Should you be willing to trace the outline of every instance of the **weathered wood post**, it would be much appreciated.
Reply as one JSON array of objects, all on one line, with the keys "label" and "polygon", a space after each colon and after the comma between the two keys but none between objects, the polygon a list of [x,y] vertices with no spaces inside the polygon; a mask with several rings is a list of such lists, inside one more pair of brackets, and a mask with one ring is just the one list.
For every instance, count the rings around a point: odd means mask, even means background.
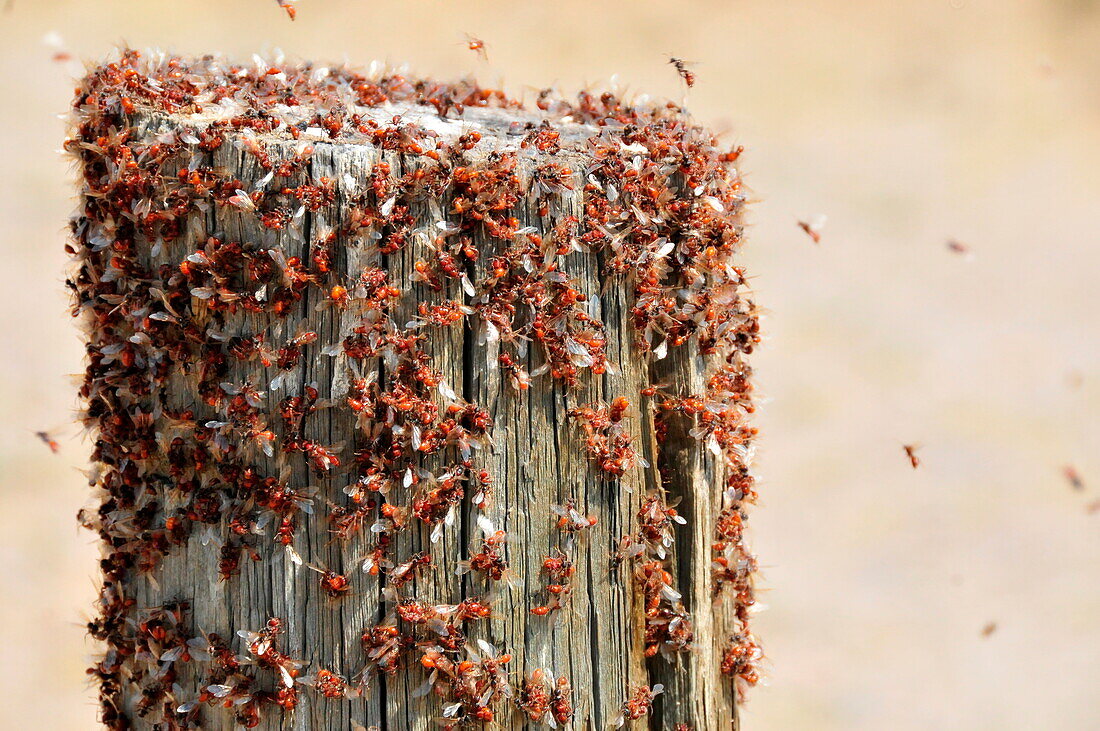
[{"label": "weathered wood post", "polygon": [[81,517],[103,539],[103,589],[91,631],[106,651],[91,671],[100,684],[103,721],[111,728],[423,729],[482,725],[725,729],[735,725],[735,684],[755,683],[759,653],[748,626],[754,561],[741,540],[745,506],[754,496],[750,473],[752,389],[745,358],[758,338],[756,315],[733,257],[741,242],[743,195],[731,154],[674,106],[633,105],[610,94],[561,101],[544,92],[531,110],[490,89],[309,66],[245,65],[126,51],[90,73],[78,91],[68,148],[81,172],[81,205],[72,225],[74,311],[87,327],[86,422],[95,435],[93,483],[101,503]]}]

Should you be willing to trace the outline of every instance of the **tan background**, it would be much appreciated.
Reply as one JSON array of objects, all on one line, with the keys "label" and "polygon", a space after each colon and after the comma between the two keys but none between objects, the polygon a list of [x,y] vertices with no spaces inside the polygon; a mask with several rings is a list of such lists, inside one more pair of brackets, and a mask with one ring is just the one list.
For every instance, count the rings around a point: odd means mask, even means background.
[{"label": "tan background", "polygon": [[[770,337],[756,359],[760,385],[771,400],[760,415],[762,502],[752,520],[769,608],[757,620],[770,663],[768,684],[751,693],[745,729],[1100,729],[1100,513],[1086,514],[1085,505],[1100,498],[1100,319],[1095,289],[1100,257],[1100,3],[1089,0],[1039,2],[994,0],[702,2],[607,0],[299,0],[299,20],[292,25],[270,0],[13,0],[0,20],[0,545],[0,725],[6,728],[93,729],[95,709],[85,685],[81,617],[93,597],[95,546],[73,519],[87,492],[79,472],[90,448],[71,427],[56,458],[30,432],[71,420],[74,388],[65,375],[80,370],[81,344],[65,311],[63,228],[73,203],[68,165],[58,154],[72,82],[40,39],[57,31],[79,56],[97,58],[117,42],[189,52],[219,50],[241,55],[278,46],[291,55],[327,59],[408,61],[420,73],[449,77],[471,72],[516,91],[556,83],[568,90],[617,74],[622,84],[664,95],[681,94],[665,53],[700,62],[689,104],[699,117],[747,147],[744,168],[757,195],[748,258]],[[796,229],[797,218],[829,214],[820,248]],[[463,47],[464,31],[489,44],[488,66]],[[1075,463],[1089,486],[1082,494],[1070,489],[1060,470]],[[908,468],[900,446],[922,442],[920,470]],[[945,250],[947,236],[972,246],[972,262]],[[979,630],[993,620],[999,628],[986,639]]]}]

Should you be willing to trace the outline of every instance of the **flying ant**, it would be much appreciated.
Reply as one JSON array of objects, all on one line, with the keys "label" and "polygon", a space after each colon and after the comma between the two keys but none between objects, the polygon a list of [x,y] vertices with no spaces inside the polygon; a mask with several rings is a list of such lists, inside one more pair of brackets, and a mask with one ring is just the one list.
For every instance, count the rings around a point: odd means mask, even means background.
[{"label": "flying ant", "polygon": [[916,454],[916,450],[919,448],[918,445],[907,444],[903,445],[903,449],[913,469],[917,469],[920,465],[920,461]]},{"label": "flying ant", "polygon": [[[300,669],[305,663],[291,659],[277,648],[277,638],[284,630],[283,621],[277,617],[272,617],[260,631],[256,632],[245,630],[238,630],[237,634],[245,641],[247,650],[263,666],[278,668],[284,685],[292,687]],[[211,635],[210,639],[213,649],[212,654],[223,657],[226,662],[231,662],[235,668],[238,662],[226,653],[220,652],[220,642],[216,635]]]},{"label": "flying ant", "polygon": [[294,6],[295,0],[277,0],[278,5],[284,10],[292,21],[296,19],[297,10]]},{"label": "flying ant", "polygon": [[730,639],[730,644],[723,653],[720,670],[723,674],[735,677],[751,686],[756,684],[761,679],[758,667],[762,654],[760,648],[750,634],[734,634]]},{"label": "flying ant", "polygon": [[966,245],[955,239],[948,239],[945,243],[946,248],[951,252],[962,256],[967,259],[972,259],[972,253],[969,246]]},{"label": "flying ant", "polygon": [[590,457],[604,473],[616,478],[620,477],[636,464],[648,466],[644,459],[638,455],[632,444],[632,438],[622,422],[629,407],[629,401],[624,397],[618,397],[608,406],[597,404],[589,404],[568,411],[567,415],[579,424],[585,435],[585,445]]},{"label": "flying ant", "polygon": [[1085,485],[1083,479],[1074,466],[1070,465],[1066,465],[1063,469],[1063,475],[1072,487],[1074,489],[1079,491],[1084,489]]},{"label": "flying ant", "polygon": [[670,56],[668,62],[673,65],[688,88],[694,87],[696,79],[696,74],[687,68],[688,63],[679,58]]},{"label": "flying ant", "polygon": [[635,535],[625,535],[619,541],[611,558],[613,565],[617,567],[625,561],[639,557],[645,553],[646,547]]},{"label": "flying ant", "polygon": [[473,51],[479,55],[484,61],[488,62],[487,47],[483,41],[467,33],[466,36],[466,44],[469,50]]},{"label": "flying ant", "polygon": [[312,686],[326,698],[335,699],[349,699],[358,697],[363,691],[349,685],[348,681],[341,676],[326,669],[319,669],[316,675],[300,679],[303,684]]},{"label": "flying ant", "polygon": [[49,448],[52,453],[57,454],[60,450],[60,444],[48,431],[38,431],[33,434]]},{"label": "flying ant", "polygon": [[679,514],[673,506],[668,504],[660,493],[654,492],[647,496],[637,514],[640,529],[639,534],[644,541],[655,549],[656,554],[660,559],[665,557],[666,549],[671,547],[673,543],[674,524],[684,525],[687,521]]},{"label": "flying ant", "polygon": [[818,215],[812,221],[808,222],[800,220],[797,222],[799,227],[808,235],[815,244],[820,244],[821,238],[821,232],[826,222],[826,217],[823,215]]},{"label": "flying ant", "polygon": [[498,358],[498,363],[501,369],[508,377],[510,384],[515,390],[520,391],[526,390],[530,387],[531,375],[507,353],[501,353]]}]

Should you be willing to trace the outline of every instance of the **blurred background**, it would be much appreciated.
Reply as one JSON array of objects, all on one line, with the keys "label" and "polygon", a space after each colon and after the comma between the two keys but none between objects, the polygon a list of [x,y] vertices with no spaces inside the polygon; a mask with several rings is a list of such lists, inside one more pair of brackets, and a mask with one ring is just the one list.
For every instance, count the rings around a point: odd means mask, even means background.
[{"label": "blurred background", "polygon": [[[751,519],[767,609],[756,621],[770,663],[767,685],[753,690],[743,713],[744,729],[1100,729],[1095,683],[1100,671],[1100,258],[1100,3],[1092,0],[801,0],[600,0],[299,0],[293,24],[272,0],[4,0],[0,18],[0,582],[6,600],[0,603],[0,727],[91,730],[97,712],[83,672],[89,655],[81,624],[94,596],[97,548],[73,517],[88,497],[82,470],[91,447],[71,424],[82,349],[63,288],[65,223],[74,204],[72,173],[60,154],[74,69],[53,59],[59,40],[76,58],[99,59],[116,43],[188,53],[273,51],[324,61],[408,63],[414,73],[449,78],[469,73],[519,94],[552,84],[568,92],[614,76],[627,88],[680,99],[683,89],[667,55],[694,62],[698,81],[686,102],[699,119],[746,147],[742,166],[756,195],[746,259],[770,337],[755,357],[759,387],[769,399],[759,414],[761,502]],[[817,245],[796,224],[827,214]],[[466,48],[466,32],[486,42],[488,63]],[[60,426],[56,455],[33,434]],[[902,444],[919,444],[920,468],[911,468]],[[1080,490],[1066,476],[1070,466],[1080,475]]]}]

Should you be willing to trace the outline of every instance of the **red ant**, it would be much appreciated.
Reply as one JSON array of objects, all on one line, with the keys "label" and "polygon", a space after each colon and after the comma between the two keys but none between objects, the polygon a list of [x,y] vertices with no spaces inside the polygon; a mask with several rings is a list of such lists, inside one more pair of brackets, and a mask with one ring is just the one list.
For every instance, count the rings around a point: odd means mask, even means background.
[{"label": "red ant", "polygon": [[674,524],[686,524],[686,520],[672,507],[668,505],[660,493],[652,493],[645,498],[638,513],[639,529],[640,535],[644,541],[655,549],[656,554],[660,559],[665,557],[666,549],[671,547],[673,543]]},{"label": "red ant", "polygon": [[920,460],[916,455],[917,445],[903,445],[903,449],[913,469],[917,469],[920,464]]},{"label": "red ant", "polygon": [[51,434],[45,431],[36,431],[35,436],[49,447],[52,453],[57,454],[60,450],[60,445],[58,441],[51,436]]},{"label": "red ant", "polygon": [[402,563],[391,569],[388,573],[388,579],[391,586],[398,588],[415,578],[423,568],[431,564],[432,560],[432,556],[425,552],[418,552]]},{"label": "red ant", "polygon": [[948,239],[946,242],[947,249],[953,253],[962,255],[967,258],[972,258],[971,252],[969,247],[955,239]]},{"label": "red ant", "polygon": [[304,565],[311,570],[320,574],[319,584],[322,590],[331,598],[335,599],[344,596],[350,589],[350,577],[328,569],[323,566],[304,562],[293,546],[288,544],[285,549],[292,562],[298,565]]},{"label": "red ant", "polygon": [[501,353],[498,358],[498,362],[502,370],[508,377],[510,385],[518,391],[526,391],[530,386],[531,376],[523,367],[516,363],[512,357],[507,353]]},{"label": "red ant", "polygon": [[819,215],[810,222],[798,221],[798,225],[811,239],[816,244],[820,244],[821,238],[821,231],[825,224],[826,219],[824,215]]},{"label": "red ant", "polygon": [[347,681],[339,675],[326,669],[320,669],[314,677],[301,680],[305,684],[314,686],[324,697],[334,699],[344,699],[357,697],[360,693],[355,689],[349,686]]},{"label": "red ant", "polygon": [[556,523],[558,529],[568,533],[575,533],[593,526],[597,524],[599,518],[591,515],[584,518],[576,509],[576,498],[568,498],[563,505],[550,505],[550,511],[559,517]]},{"label": "red ant", "polygon": [[1075,467],[1071,465],[1068,465],[1063,468],[1063,474],[1068,482],[1074,489],[1079,491],[1084,489],[1085,484],[1083,479]]},{"label": "red ant", "polygon": [[466,34],[466,42],[468,49],[478,54],[484,61],[488,61],[486,44],[481,40],[470,35],[471,34]]},{"label": "red ant", "polygon": [[669,57],[669,63],[675,67],[678,73],[684,81],[687,87],[690,88],[694,86],[696,78],[695,74],[687,68],[687,63],[681,59],[676,57]]}]

